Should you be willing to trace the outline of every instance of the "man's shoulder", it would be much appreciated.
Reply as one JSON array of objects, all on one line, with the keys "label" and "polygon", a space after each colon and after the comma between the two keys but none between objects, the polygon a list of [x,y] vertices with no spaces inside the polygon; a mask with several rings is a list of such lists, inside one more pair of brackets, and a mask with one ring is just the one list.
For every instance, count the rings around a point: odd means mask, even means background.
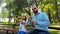
[{"label": "man's shoulder", "polygon": [[40,14],[47,15],[47,13],[45,12],[40,12],[42,13]]},{"label": "man's shoulder", "polygon": [[42,13],[47,13],[45,12],[39,12]]},{"label": "man's shoulder", "polygon": [[44,16],[48,15],[45,13],[47,12],[40,12],[40,14],[38,15]]},{"label": "man's shoulder", "polygon": [[41,14],[47,14],[44,12],[39,12],[41,16]]}]

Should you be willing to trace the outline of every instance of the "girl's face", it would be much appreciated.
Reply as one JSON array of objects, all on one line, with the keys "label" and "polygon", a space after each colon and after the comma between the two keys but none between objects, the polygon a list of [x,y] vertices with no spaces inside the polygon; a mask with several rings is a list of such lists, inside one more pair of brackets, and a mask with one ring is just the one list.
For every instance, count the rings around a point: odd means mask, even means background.
[{"label": "girl's face", "polygon": [[25,20],[26,18],[26,16],[22,16],[22,19]]}]

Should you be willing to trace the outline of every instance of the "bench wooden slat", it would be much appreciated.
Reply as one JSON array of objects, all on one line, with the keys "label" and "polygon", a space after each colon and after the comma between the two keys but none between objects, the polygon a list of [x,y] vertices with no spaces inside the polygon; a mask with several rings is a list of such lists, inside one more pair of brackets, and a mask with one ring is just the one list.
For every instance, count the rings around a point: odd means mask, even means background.
[{"label": "bench wooden slat", "polygon": [[9,31],[14,32],[18,32],[18,29],[16,28],[12,29],[14,28],[0,28],[0,30]]}]

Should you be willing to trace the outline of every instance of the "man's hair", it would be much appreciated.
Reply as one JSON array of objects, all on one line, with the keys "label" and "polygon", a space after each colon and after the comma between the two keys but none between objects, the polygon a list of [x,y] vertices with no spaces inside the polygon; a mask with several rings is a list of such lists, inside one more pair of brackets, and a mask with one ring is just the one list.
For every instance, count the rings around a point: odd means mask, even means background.
[{"label": "man's hair", "polygon": [[33,3],[32,7],[36,6],[38,8],[35,3],[34,5]]}]

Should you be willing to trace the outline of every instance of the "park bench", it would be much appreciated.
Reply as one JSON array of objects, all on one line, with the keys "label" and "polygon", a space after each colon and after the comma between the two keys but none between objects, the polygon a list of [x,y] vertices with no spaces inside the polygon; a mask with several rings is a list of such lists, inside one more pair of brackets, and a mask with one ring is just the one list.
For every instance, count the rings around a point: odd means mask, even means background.
[{"label": "park bench", "polygon": [[14,34],[14,32],[18,32],[18,29],[8,28],[0,28],[0,30],[2,30],[6,31],[6,34],[10,34],[8,33],[9,31],[12,32],[12,34]]},{"label": "park bench", "polygon": [[[18,32],[18,28],[14,28],[14,24],[12,24],[13,26],[13,28],[12,28],[0,27],[0,30],[6,31],[6,34],[9,34],[9,31],[13,33],[11,34],[14,34],[14,32]],[[6,25],[8,24],[3,24]]]},{"label": "park bench", "polygon": [[[14,27],[19,25],[12,24],[13,28],[7,28],[3,27],[5,28],[0,27],[0,30],[6,31],[6,34],[9,34],[9,31],[12,32],[11,34],[17,33],[18,32],[18,28],[16,28]],[[60,30],[60,28],[54,27],[49,27],[49,29],[51,29]],[[28,25],[29,27],[27,28],[31,28],[33,29],[35,28],[31,27]]]}]

